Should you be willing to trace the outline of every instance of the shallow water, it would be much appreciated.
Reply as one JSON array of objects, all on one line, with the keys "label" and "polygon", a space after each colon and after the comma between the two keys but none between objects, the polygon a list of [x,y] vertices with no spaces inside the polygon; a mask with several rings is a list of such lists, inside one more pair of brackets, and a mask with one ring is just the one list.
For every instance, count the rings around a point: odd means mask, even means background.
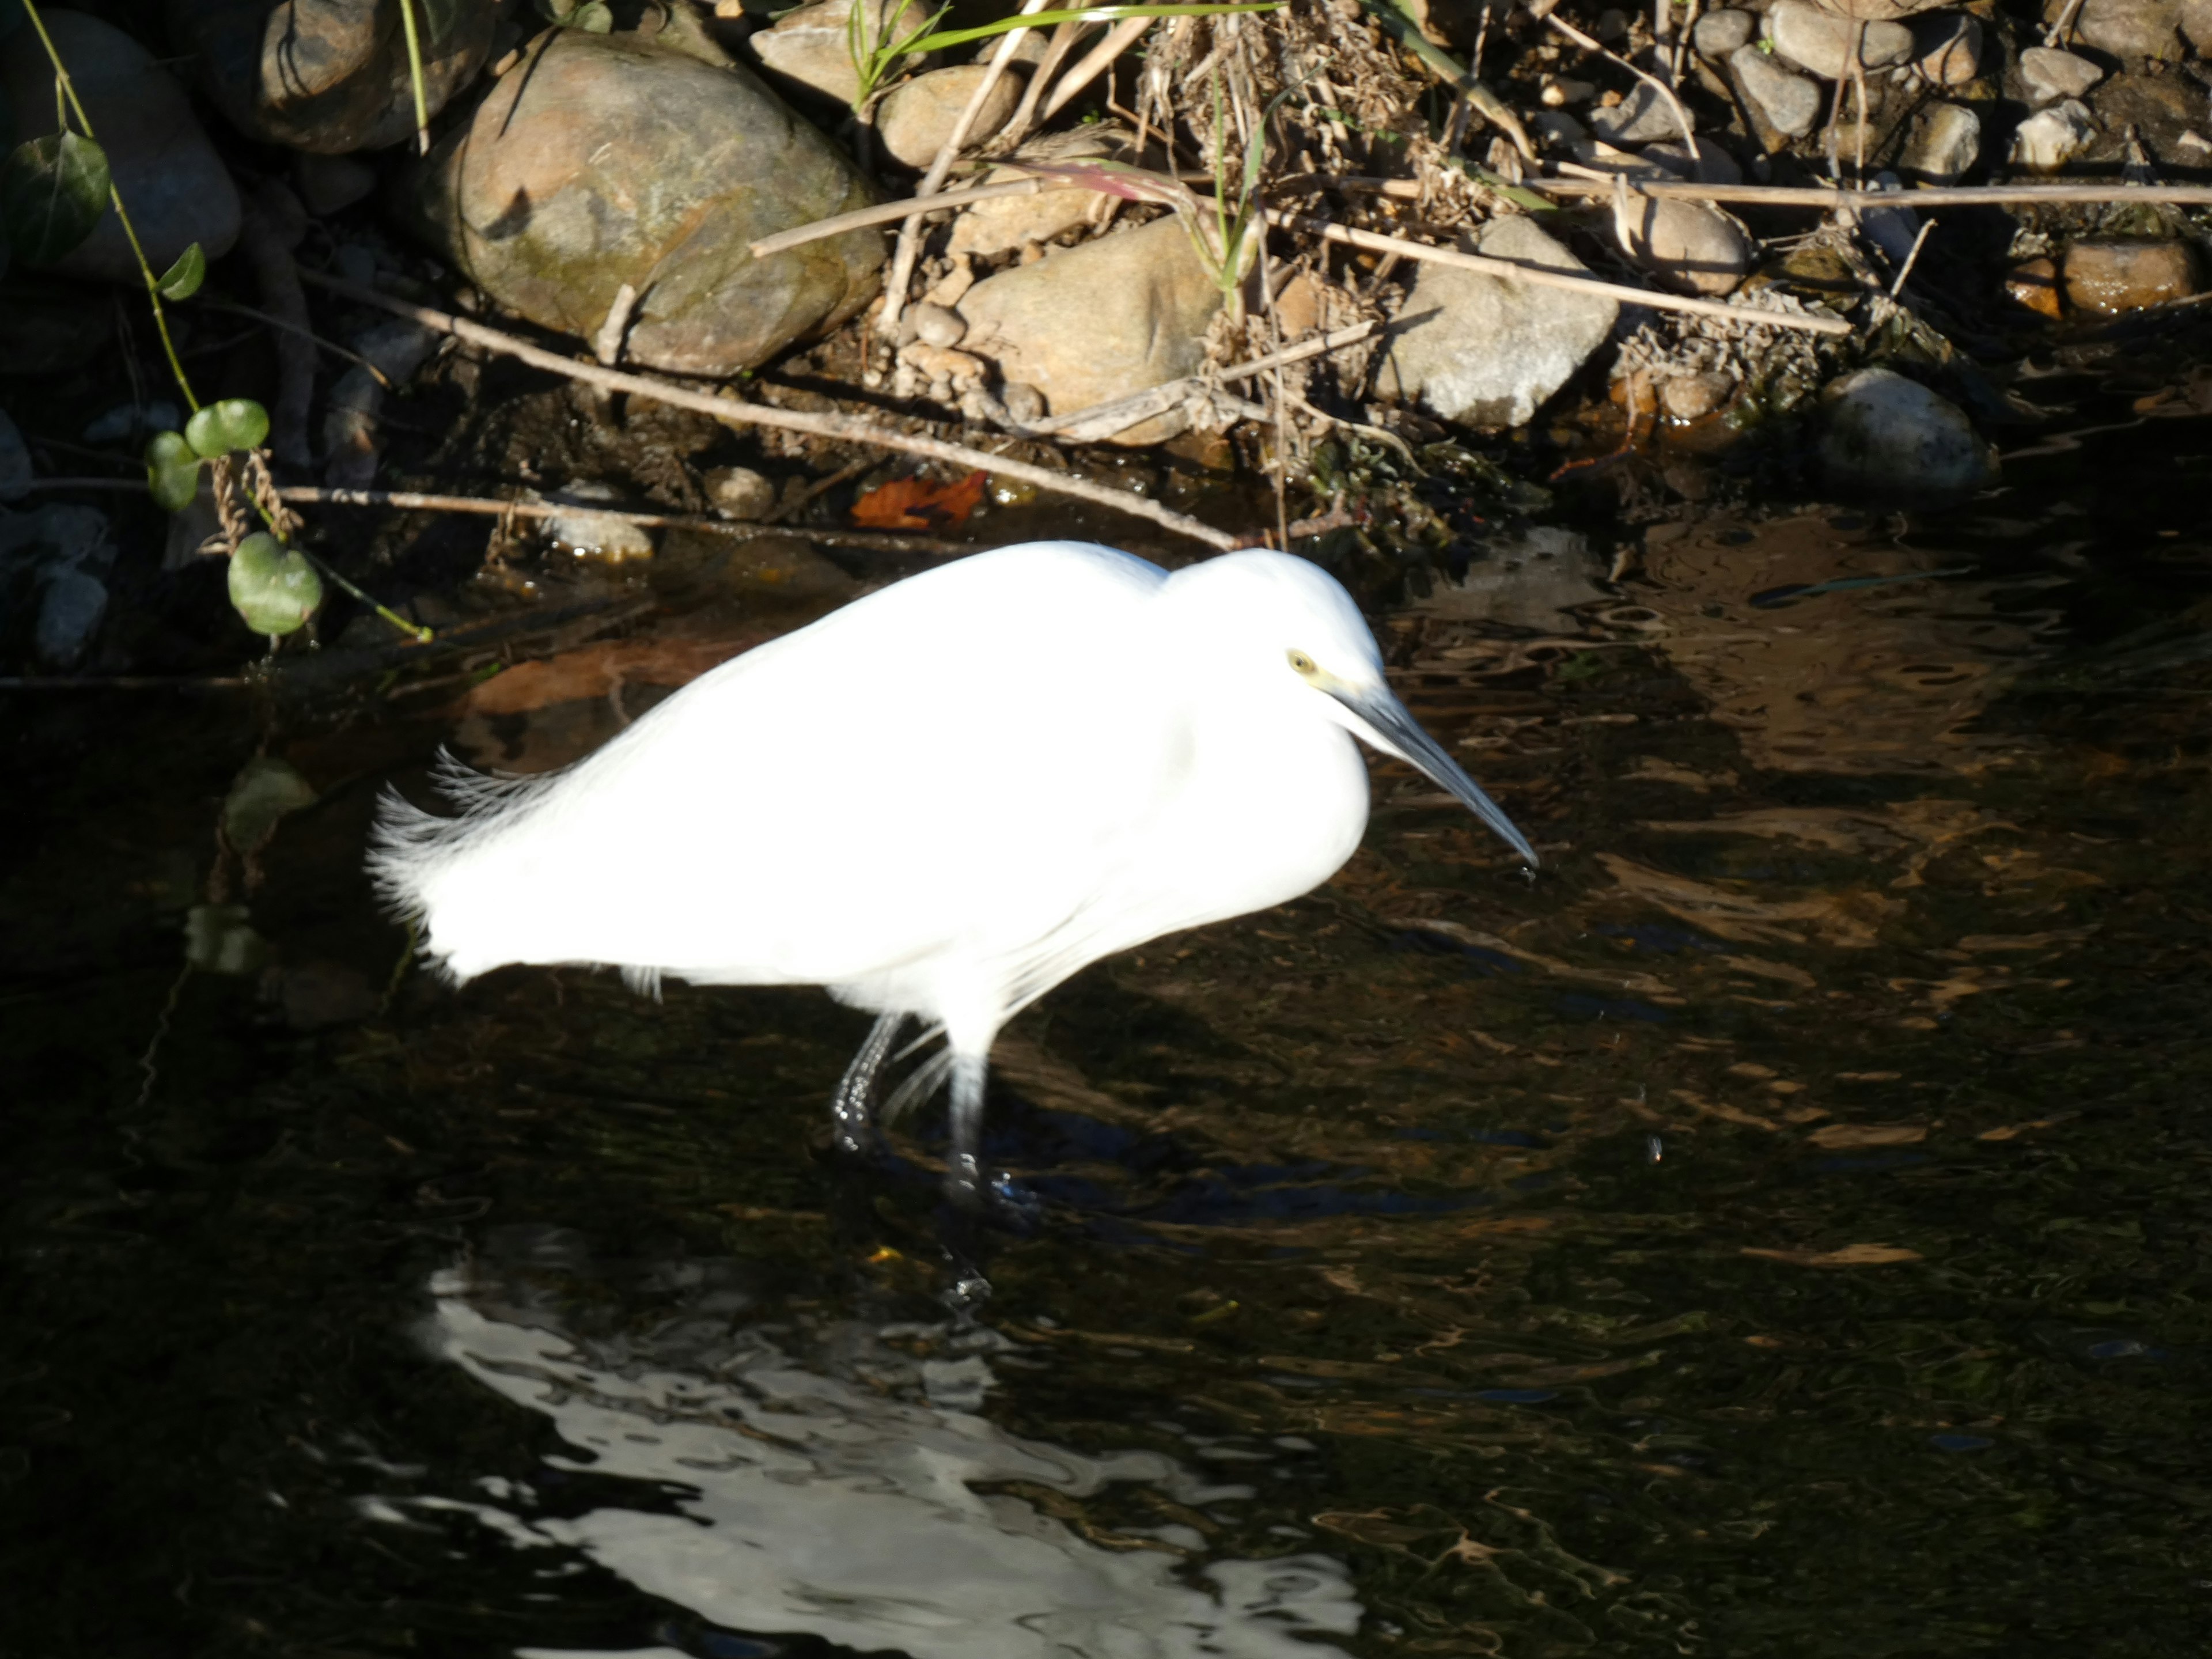
[{"label": "shallow water", "polygon": [[[927,1115],[865,1177],[826,1162],[823,1101],[866,1021],[806,990],[629,997],[609,975],[511,969],[457,994],[394,969],[404,951],[356,872],[374,794],[450,738],[488,763],[555,764],[635,713],[656,672],[793,621],[805,608],[661,623],[603,696],[530,680],[465,710],[259,714],[241,697],[18,702],[11,709],[5,964],[10,1316],[0,1376],[0,1477],[9,1517],[0,1648],[27,1654],[1147,1656],[2181,1654],[2212,1629],[2206,994],[2208,595],[2202,421],[2169,421],[2014,463],[2010,490],[1943,518],[1689,510],[1510,545],[1382,627],[1407,700],[1537,840],[1551,866],[1538,882],[1420,779],[1382,767],[1365,850],[1305,901],[1101,963],[1015,1024],[996,1056],[991,1152],[1047,1200],[1036,1236],[991,1241],[994,1297],[972,1329],[945,1318]],[[217,854],[217,809],[256,750],[289,760],[319,792],[252,860]],[[179,927],[217,866],[275,965],[179,977]]]}]

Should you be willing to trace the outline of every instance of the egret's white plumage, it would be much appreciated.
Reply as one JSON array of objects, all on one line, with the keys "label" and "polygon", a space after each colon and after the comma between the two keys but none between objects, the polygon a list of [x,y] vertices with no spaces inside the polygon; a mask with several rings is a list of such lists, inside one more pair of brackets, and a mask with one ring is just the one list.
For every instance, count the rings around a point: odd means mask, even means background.
[{"label": "egret's white plumage", "polygon": [[392,797],[380,821],[371,867],[394,903],[422,921],[425,951],[461,981],[512,963],[613,964],[643,988],[666,975],[708,984],[813,983],[885,1017],[840,1093],[841,1111],[861,1102],[902,1015],[944,1028],[954,1085],[957,1182],[972,1190],[984,1063],[995,1033],[1011,1014],[1092,961],[1164,933],[1279,903],[1325,881],[1358,845],[1369,801],[1354,733],[1429,772],[1534,861],[1520,834],[1415,725],[1388,690],[1374,639],[1344,589],[1310,562],[1270,551],[1234,553],[1174,573],[1099,545],[1044,542],[979,555],[894,585],[722,665],[670,697],[589,757],[544,778],[494,781],[453,766],[441,781],[460,815],[437,818]]}]

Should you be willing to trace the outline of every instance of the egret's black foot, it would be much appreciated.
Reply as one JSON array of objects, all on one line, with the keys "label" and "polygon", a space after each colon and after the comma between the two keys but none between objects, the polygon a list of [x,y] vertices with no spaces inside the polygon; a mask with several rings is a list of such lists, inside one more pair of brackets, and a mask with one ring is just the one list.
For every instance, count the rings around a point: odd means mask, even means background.
[{"label": "egret's black foot", "polygon": [[1042,1216],[1042,1201],[1005,1171],[994,1172],[986,1178],[972,1158],[961,1156],[951,1161],[942,1188],[946,1200],[956,1212],[1025,1236],[1034,1231]]}]

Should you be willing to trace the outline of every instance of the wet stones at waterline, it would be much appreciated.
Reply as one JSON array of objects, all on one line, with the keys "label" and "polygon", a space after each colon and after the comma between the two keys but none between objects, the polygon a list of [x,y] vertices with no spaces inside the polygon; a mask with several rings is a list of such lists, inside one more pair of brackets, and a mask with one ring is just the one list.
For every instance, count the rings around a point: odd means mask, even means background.
[{"label": "wet stones at waterline", "polygon": [[[196,64],[200,84],[228,119],[249,137],[325,155],[397,144],[416,130],[416,113],[401,0],[169,0],[166,20],[179,50]],[[473,79],[486,58],[500,8],[495,0],[451,0],[441,5],[416,5],[426,105],[433,116]]]},{"label": "wet stones at waterline", "polygon": [[[1376,393],[1384,398],[1415,401],[1440,418],[1492,428],[1527,422],[1608,337],[1619,313],[1614,301],[1602,295],[1559,290],[1442,264],[1424,263],[1407,293],[1376,375]],[[1485,225],[1473,251],[1498,258],[1580,275],[1588,268],[1526,216],[1508,216]]]},{"label": "wet stones at waterline", "polygon": [[[210,259],[229,251],[240,226],[240,200],[223,164],[194,115],[184,88],[147,50],[120,31],[82,12],[58,9],[41,15],[106,155],[115,187],[127,204],[147,258],[157,271],[167,268],[196,240]],[[34,30],[17,29],[0,50],[0,108],[13,115],[9,148],[57,131],[53,70]],[[47,267],[62,275],[137,283],[140,268],[119,220],[110,206],[88,238]]]},{"label": "wet stones at waterline", "polygon": [[759,238],[866,205],[872,192],[848,160],[744,68],[718,66],[654,39],[559,29],[541,37],[435,150],[413,183],[412,212],[430,239],[495,300],[540,325],[596,342],[613,360],[701,376],[732,374],[851,316],[877,291],[885,243],[878,229],[854,230],[756,261],[749,246]]},{"label": "wet stones at waterline", "polygon": [[1887,368],[1864,368],[1832,383],[1820,394],[1826,419],[1820,453],[1827,483],[1836,490],[1907,504],[1936,505],[1958,501],[1995,479],[1996,465],[1993,451],[1961,410],[1936,392]]}]

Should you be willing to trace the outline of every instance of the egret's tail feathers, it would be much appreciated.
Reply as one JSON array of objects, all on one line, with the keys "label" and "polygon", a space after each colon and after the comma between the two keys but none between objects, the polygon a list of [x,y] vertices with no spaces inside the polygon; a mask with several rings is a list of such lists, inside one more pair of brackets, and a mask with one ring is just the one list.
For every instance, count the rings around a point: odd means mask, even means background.
[{"label": "egret's tail feathers", "polygon": [[441,816],[422,810],[388,787],[382,794],[370,835],[367,868],[378,893],[394,913],[424,927],[423,955],[443,963],[449,972],[464,978],[482,969],[463,969],[454,959],[451,907],[441,901],[453,890],[458,868],[499,822],[511,818],[539,794],[556,774],[517,777],[476,772],[441,749],[432,770],[440,792],[459,809],[454,816]]},{"label": "egret's tail feathers", "polygon": [[946,1082],[952,1071],[955,1057],[949,1047],[928,1057],[902,1080],[880,1108],[880,1116],[884,1122],[895,1121],[907,1111],[926,1102]]}]

